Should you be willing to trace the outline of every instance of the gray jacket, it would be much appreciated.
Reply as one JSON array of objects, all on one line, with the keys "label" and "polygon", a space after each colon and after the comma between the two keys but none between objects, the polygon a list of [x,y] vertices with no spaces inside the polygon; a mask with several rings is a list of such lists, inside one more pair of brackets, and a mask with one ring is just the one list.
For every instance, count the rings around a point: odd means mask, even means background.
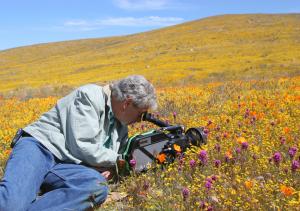
[{"label": "gray jacket", "polygon": [[120,152],[125,148],[128,134],[127,126],[120,123],[114,116],[111,105],[111,93],[108,85],[103,87],[92,84],[88,84],[77,89],[68,95],[59,100],[51,110],[43,114],[40,119],[24,128],[24,131],[35,137],[39,141],[59,159],[66,162],[86,164],[97,167],[110,167],[114,165]]}]

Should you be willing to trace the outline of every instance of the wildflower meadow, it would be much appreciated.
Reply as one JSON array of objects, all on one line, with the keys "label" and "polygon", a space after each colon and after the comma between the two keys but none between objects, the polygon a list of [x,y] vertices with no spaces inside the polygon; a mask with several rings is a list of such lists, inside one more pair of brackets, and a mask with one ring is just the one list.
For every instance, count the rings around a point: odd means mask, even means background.
[{"label": "wildflower meadow", "polygon": [[[179,150],[175,162],[169,165],[153,164],[148,172],[140,174],[133,172],[116,185],[111,185],[111,192],[117,192],[125,195],[119,200],[113,200],[102,205],[101,210],[213,210],[300,210],[300,145],[299,141],[300,117],[300,77],[264,80],[238,81],[219,83],[211,83],[199,85],[157,88],[159,108],[154,114],[158,117],[173,124],[183,124],[185,128],[203,126],[208,136],[208,142],[200,148],[194,146],[184,153]],[[54,105],[59,97],[47,97],[23,100],[16,98],[0,99],[0,176],[2,176],[5,164],[10,152],[10,142],[17,129],[33,121]],[[129,127],[130,135],[145,132],[156,127],[152,123],[141,122]],[[129,165],[135,165],[134,159]]]}]

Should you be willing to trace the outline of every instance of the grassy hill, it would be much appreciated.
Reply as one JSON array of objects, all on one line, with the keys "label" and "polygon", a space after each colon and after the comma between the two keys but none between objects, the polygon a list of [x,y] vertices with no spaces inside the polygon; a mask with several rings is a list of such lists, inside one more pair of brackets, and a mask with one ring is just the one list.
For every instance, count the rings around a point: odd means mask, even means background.
[{"label": "grassy hill", "polygon": [[288,77],[300,75],[300,14],[276,14],[272,15],[256,14],[248,15],[227,15],[211,17],[153,31],[126,36],[70,41],[42,44],[5,50],[0,52],[0,92],[18,89],[32,88],[47,86],[60,86],[64,85],[75,86],[86,83],[100,83],[122,77],[129,74],[142,74],[149,78],[158,86],[183,85],[187,83],[200,83],[241,79],[255,79],[279,77]]}]

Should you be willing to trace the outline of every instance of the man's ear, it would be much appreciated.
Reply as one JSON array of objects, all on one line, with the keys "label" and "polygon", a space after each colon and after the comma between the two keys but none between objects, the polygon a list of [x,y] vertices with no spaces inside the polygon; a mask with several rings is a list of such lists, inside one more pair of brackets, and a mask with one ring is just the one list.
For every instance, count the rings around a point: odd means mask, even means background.
[{"label": "man's ear", "polygon": [[125,99],[122,105],[122,110],[125,111],[128,106],[132,103],[132,99],[128,98],[126,99]]}]

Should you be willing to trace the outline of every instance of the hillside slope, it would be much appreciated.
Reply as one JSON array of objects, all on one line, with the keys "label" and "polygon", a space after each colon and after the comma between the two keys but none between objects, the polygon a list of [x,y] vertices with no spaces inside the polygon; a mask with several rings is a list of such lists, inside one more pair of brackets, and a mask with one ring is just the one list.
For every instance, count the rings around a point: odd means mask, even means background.
[{"label": "hillside slope", "polygon": [[159,86],[179,85],[187,83],[198,83],[214,81],[221,81],[235,79],[253,79],[300,75],[300,14],[280,14],[276,15],[253,14],[249,15],[228,15],[211,17],[153,31],[126,36],[95,39],[69,41],[36,45],[0,51],[0,92],[29,87],[39,87],[47,85],[55,86],[65,84],[73,86],[91,82],[93,83],[104,82],[130,74],[143,74]]}]

